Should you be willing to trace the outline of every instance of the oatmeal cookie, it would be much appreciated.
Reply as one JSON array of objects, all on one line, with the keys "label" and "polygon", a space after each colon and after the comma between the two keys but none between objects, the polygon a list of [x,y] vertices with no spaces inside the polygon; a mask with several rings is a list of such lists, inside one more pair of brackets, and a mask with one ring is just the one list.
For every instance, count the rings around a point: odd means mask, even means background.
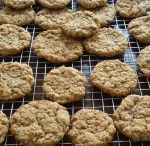
[{"label": "oatmeal cookie", "polygon": [[37,55],[39,58],[43,58],[51,62],[56,63],[66,63],[71,62],[78,59],[82,54],[83,53],[83,49],[82,45],[78,40],[70,38],[64,35],[60,29],[55,29],[51,30],[48,30],[41,33],[35,38],[33,42],[33,46],[32,46],[34,51]]},{"label": "oatmeal cookie", "polygon": [[54,102],[49,101],[45,100],[40,100],[42,101],[33,101],[25,105],[22,105],[12,116],[10,123],[11,126],[10,131],[21,144],[27,146],[54,146],[63,138],[65,134],[69,129],[70,119],[69,114],[65,107],[62,106]]},{"label": "oatmeal cookie", "polygon": [[105,92],[111,95],[112,96],[127,96],[130,92],[134,90],[137,84],[137,76],[134,71],[129,65],[118,60],[106,60],[97,64],[93,70],[91,74],[91,80],[92,84],[104,92]]},{"label": "oatmeal cookie", "polygon": [[71,9],[65,8],[67,9],[53,10],[43,9],[41,10],[36,14],[35,23],[43,29],[46,30],[50,29],[59,28],[61,26],[64,19],[65,18],[72,12]]},{"label": "oatmeal cookie", "polygon": [[88,109],[83,109],[81,110],[80,110],[76,113],[73,116],[71,120],[72,127],[69,132],[68,134],[71,139],[75,145],[76,146],[104,146],[108,144],[112,140],[114,135],[116,132],[116,131],[112,118],[110,118],[107,114],[103,112],[98,110]]},{"label": "oatmeal cookie", "polygon": [[87,11],[78,11],[73,13],[67,17],[66,18],[62,26],[62,29],[66,35],[73,37],[88,37],[97,33],[98,28],[97,23],[98,23],[98,19],[95,17],[94,13]]},{"label": "oatmeal cookie", "polygon": [[4,24],[0,26],[0,55],[3,56],[13,55],[18,53],[23,49],[29,46],[31,38],[31,37],[30,33],[23,28],[15,25],[9,24]]},{"label": "oatmeal cookie", "polygon": [[150,1],[148,0],[117,0],[116,5],[116,10],[119,15],[123,17],[130,18],[135,18],[145,15],[147,12],[148,11],[150,10]]},{"label": "oatmeal cookie", "polygon": [[99,29],[98,33],[95,35],[84,40],[83,43],[84,47],[90,54],[94,54],[103,57],[113,57],[117,55],[121,55],[124,54],[128,46],[128,42],[126,38],[124,37],[122,33],[115,29],[109,28],[101,28],[103,29]]},{"label": "oatmeal cookie", "polygon": [[47,98],[53,101],[58,103],[63,104],[80,100],[84,97],[85,93],[85,91],[87,84],[87,80],[85,74],[71,67],[66,67],[62,66],[57,69],[54,69],[50,71],[47,75],[44,80],[43,89],[45,94]]},{"label": "oatmeal cookie", "polygon": [[4,113],[0,111],[0,144],[2,144],[4,142],[6,134],[7,134],[9,127],[9,121]]},{"label": "oatmeal cookie", "polygon": [[32,8],[23,10],[13,10],[6,7],[2,9],[0,9],[0,25],[3,24],[12,24],[21,26],[26,25],[30,23],[34,20],[35,16],[35,13],[33,9]]},{"label": "oatmeal cookie", "polygon": [[140,140],[146,141],[150,141],[150,96],[131,95],[130,95],[123,99],[121,103],[116,110],[113,115],[114,123],[117,129],[124,134],[129,138],[135,141],[142,141]]},{"label": "oatmeal cookie", "polygon": [[143,43],[150,44],[150,16],[144,16],[142,17],[141,17],[134,19],[129,23],[128,27],[129,33],[131,33],[133,36],[135,38],[139,41]]},{"label": "oatmeal cookie", "polygon": [[21,64],[17,62],[8,62],[6,63],[1,63],[0,66],[0,100],[13,100],[18,99],[30,93],[31,89],[32,85],[33,87],[34,81],[32,69],[31,67],[25,64]]}]

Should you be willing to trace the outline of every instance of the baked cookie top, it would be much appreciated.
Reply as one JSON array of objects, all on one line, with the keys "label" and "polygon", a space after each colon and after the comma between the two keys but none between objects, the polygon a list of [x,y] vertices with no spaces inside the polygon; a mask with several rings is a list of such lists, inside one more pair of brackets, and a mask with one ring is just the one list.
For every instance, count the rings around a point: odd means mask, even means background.
[{"label": "baked cookie top", "polygon": [[13,55],[18,53],[23,49],[29,46],[31,38],[31,37],[30,33],[23,28],[15,25],[9,24],[2,24],[4,25],[0,25],[0,47],[1,45],[0,50],[0,55],[4,56]]},{"label": "baked cookie top", "polygon": [[150,11],[150,1],[148,0],[117,0],[116,5],[116,10],[119,15],[123,17],[130,18],[134,18],[142,16],[146,14],[149,9]]},{"label": "baked cookie top", "polygon": [[114,123],[117,129],[124,134],[129,138],[135,141],[141,141],[141,140],[145,141],[149,141],[150,139],[150,100],[150,96],[131,95],[130,95],[123,99],[121,103],[116,110],[113,115]]},{"label": "baked cookie top", "polygon": [[99,7],[101,7],[107,5],[107,0],[77,0],[77,4],[78,3],[83,7],[87,9],[93,9]]},{"label": "baked cookie top", "polygon": [[71,1],[72,0],[37,0],[38,4],[39,3],[44,7],[51,9],[61,9],[66,7]]},{"label": "baked cookie top", "polygon": [[68,134],[69,136],[72,140],[75,145],[89,146],[103,146],[107,144],[112,140],[114,135],[116,131],[113,121],[107,114],[103,112],[98,110],[88,109],[83,109],[76,112],[73,116],[71,120],[72,127],[69,132]]},{"label": "baked cookie top", "polygon": [[87,80],[85,74],[71,67],[65,67],[63,66],[56,69],[51,70],[46,76],[44,80],[43,89],[45,94],[47,98],[55,102],[62,104],[68,103],[80,100],[84,97],[87,84]]},{"label": "baked cookie top", "polygon": [[1,63],[0,66],[0,100],[14,100],[22,97],[30,93],[31,89],[34,83],[33,72],[32,73],[32,68],[26,64],[21,64],[17,62],[8,62],[6,63]]},{"label": "baked cookie top", "polygon": [[72,12],[71,9],[66,8],[64,9],[57,10],[53,10],[43,9],[41,10],[36,14],[35,23],[43,29],[46,30],[50,29],[59,28],[62,24],[63,20]]},{"label": "baked cookie top", "polygon": [[109,28],[102,28],[100,29],[99,29],[97,34],[93,35],[92,37],[86,38],[83,42],[84,47],[90,54],[94,54],[103,57],[111,57],[125,53],[126,50],[128,46],[128,42],[126,38],[124,37],[122,33],[115,29]]},{"label": "baked cookie top", "polygon": [[4,113],[0,111],[0,143],[1,145],[4,141],[9,128],[9,121]]},{"label": "baked cookie top", "polygon": [[143,72],[144,76],[148,77],[149,79],[150,75],[150,46],[147,46],[147,47],[140,51],[139,55],[137,59],[137,63],[139,66],[141,71]]},{"label": "baked cookie top", "polygon": [[79,56],[81,56],[83,52],[83,48],[81,43],[78,40],[70,38],[64,35],[60,29],[54,29],[52,30],[48,30],[41,33],[35,38],[33,42],[33,46],[32,46],[34,51],[37,55],[39,58],[43,58],[51,62],[56,63],[64,63],[71,62],[79,58]]},{"label": "baked cookie top", "polygon": [[34,20],[35,16],[35,13],[33,9],[32,8],[23,10],[13,10],[6,7],[0,10],[0,25],[3,24],[12,24],[21,26],[26,25],[30,23]]},{"label": "baked cookie top", "polygon": [[28,7],[30,7],[35,4],[35,0],[3,0],[4,5],[11,8],[16,9],[24,9]]},{"label": "baked cookie top", "polygon": [[134,90],[137,84],[137,76],[132,68],[127,64],[118,60],[106,60],[97,64],[93,70],[91,74],[91,80],[92,84],[104,92],[105,92],[111,95],[112,96],[127,96],[130,92]]},{"label": "baked cookie top", "polygon": [[67,35],[73,37],[88,37],[92,35],[96,34],[97,30],[98,30],[98,26],[97,25],[98,21],[94,14],[94,13],[87,11],[78,11],[73,13],[67,17],[66,18],[63,23],[62,28],[63,32]]},{"label": "baked cookie top", "polygon": [[144,16],[142,17],[141,17],[134,19],[129,23],[128,27],[129,33],[131,33],[133,36],[134,37],[138,40],[143,43],[150,44],[150,16]]},{"label": "baked cookie top", "polygon": [[22,145],[33,146],[49,145],[52,146],[56,145],[64,136],[65,134],[69,129],[70,119],[69,114],[65,107],[62,106],[54,102],[51,102],[46,100],[43,100],[39,101],[33,101],[25,105],[23,105],[18,109],[16,111],[12,116],[10,123],[11,125],[10,131],[15,137]]}]

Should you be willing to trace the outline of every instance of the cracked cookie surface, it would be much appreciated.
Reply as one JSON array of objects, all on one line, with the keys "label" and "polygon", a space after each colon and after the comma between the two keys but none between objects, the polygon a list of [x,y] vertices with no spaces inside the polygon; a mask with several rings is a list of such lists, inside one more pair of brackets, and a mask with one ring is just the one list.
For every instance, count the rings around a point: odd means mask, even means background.
[{"label": "cracked cookie surface", "polygon": [[13,100],[21,98],[26,95],[29,94],[34,83],[34,81],[32,69],[31,67],[25,64],[21,64],[17,62],[8,62],[6,63],[1,63],[0,66],[0,100]]},{"label": "cracked cookie surface", "polygon": [[137,84],[137,76],[134,71],[129,65],[118,60],[106,60],[97,64],[93,70],[91,74],[91,80],[92,84],[104,92],[109,94],[112,96],[127,96],[130,92],[134,90]]},{"label": "cracked cookie surface", "polygon": [[68,103],[80,100],[84,97],[85,93],[85,91],[87,84],[87,80],[85,74],[79,71],[78,70],[71,67],[66,67],[62,66],[57,69],[54,69],[50,71],[47,75],[44,80],[43,88],[44,92],[46,95],[47,99],[49,99],[55,102],[62,104]]},{"label": "cracked cookie surface", "polygon": [[68,134],[69,136],[72,140],[75,145],[76,146],[99,146],[104,146],[108,144],[112,140],[114,135],[116,132],[116,131],[112,118],[110,118],[107,114],[103,112],[98,110],[87,109],[83,109],[76,112],[73,116],[71,120],[72,127],[69,132]]},{"label": "cracked cookie surface", "polygon": [[69,129],[70,119],[69,114],[65,107],[62,106],[54,102],[49,101],[45,100],[40,100],[42,101],[33,101],[25,105],[22,105],[12,116],[10,123],[11,127],[10,130],[11,132],[15,137],[22,145],[31,146],[47,146],[45,145],[53,146],[57,144],[63,138],[65,134]]}]

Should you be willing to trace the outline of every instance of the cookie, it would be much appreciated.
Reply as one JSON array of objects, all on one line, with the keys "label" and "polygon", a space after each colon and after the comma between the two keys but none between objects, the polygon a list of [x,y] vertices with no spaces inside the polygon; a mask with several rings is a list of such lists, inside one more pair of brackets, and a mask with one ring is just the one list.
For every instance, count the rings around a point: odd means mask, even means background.
[{"label": "cookie", "polygon": [[31,146],[53,146],[57,144],[63,138],[65,134],[69,129],[70,119],[69,114],[65,107],[62,106],[54,102],[49,101],[45,100],[40,100],[42,101],[33,101],[25,105],[23,105],[12,115],[11,122],[10,121],[11,126],[10,130],[11,132],[15,137],[22,145]]},{"label": "cookie", "polygon": [[104,146],[108,144],[112,140],[114,135],[116,132],[116,131],[112,118],[110,118],[107,114],[103,112],[98,110],[88,109],[83,109],[81,110],[80,110],[76,113],[73,116],[71,120],[72,127],[69,132],[68,134],[71,139],[75,145],[76,146]]},{"label": "cookie", "polygon": [[1,45],[0,51],[0,55],[3,56],[13,55],[18,53],[22,50],[30,45],[31,36],[30,33],[23,28],[15,25],[9,24],[4,24],[0,26],[0,47]]},{"label": "cookie", "polygon": [[4,5],[7,7],[9,7],[13,9],[24,9],[28,7],[30,7],[35,4],[35,0],[3,0]]},{"label": "cookie", "polygon": [[36,14],[35,23],[43,29],[45,30],[57,28],[61,28],[60,27],[62,24],[63,19],[65,18],[72,12],[71,9],[65,8],[67,9],[53,10],[43,9],[41,10]]},{"label": "cookie", "polygon": [[97,25],[98,21],[94,14],[94,13],[87,11],[77,11],[79,12],[75,12],[70,15],[65,19],[63,24],[62,27],[63,32],[67,35],[73,37],[88,37],[92,35],[96,34],[97,30],[98,30],[98,26]]},{"label": "cookie", "polygon": [[25,64],[21,64],[17,62],[9,62],[5,63],[1,63],[0,66],[0,100],[13,100],[18,99],[25,96],[25,95],[29,94],[34,83],[34,81],[32,69],[31,67]]},{"label": "cookie", "polygon": [[127,96],[130,92],[134,90],[137,84],[137,76],[134,71],[129,65],[118,60],[106,60],[97,64],[93,70],[91,74],[91,80],[92,84],[104,92],[109,94],[112,96],[118,96],[116,97],[123,96]]},{"label": "cookie", "polygon": [[51,9],[61,9],[66,7],[71,1],[72,0],[62,0],[64,1],[56,0],[37,0],[39,4],[40,4],[44,7]]},{"label": "cookie", "polygon": [[113,115],[114,123],[117,129],[122,133],[132,140],[135,141],[150,141],[150,96],[131,95],[130,95],[123,99],[121,103],[116,110]]},{"label": "cookie", "polygon": [[94,9],[98,7],[101,7],[107,5],[107,0],[77,0],[78,5],[79,4],[83,7],[87,9]]},{"label": "cookie", "polygon": [[145,15],[147,12],[148,11],[150,10],[150,1],[148,0],[117,0],[116,5],[116,10],[119,15],[123,17],[130,18],[135,18]]},{"label": "cookie", "polygon": [[144,16],[142,17],[141,17],[134,19],[129,23],[128,28],[129,34],[130,32],[133,36],[135,38],[139,41],[143,43],[150,44],[150,16]]},{"label": "cookie", "polygon": [[35,13],[33,9],[32,8],[23,10],[14,10],[4,7],[6,8],[1,9],[0,12],[0,25],[3,24],[12,24],[21,26],[26,25],[30,23],[34,20],[35,16]]},{"label": "cookie", "polygon": [[143,72],[144,76],[150,78],[150,46],[147,46],[147,47],[140,51],[139,55],[137,59],[137,63],[139,66],[141,71]]},{"label": "cookie", "polygon": [[6,135],[8,132],[9,125],[9,121],[4,113],[0,111],[0,144],[2,144],[4,142]]},{"label": "cookie", "polygon": [[78,59],[82,54],[83,53],[83,49],[82,44],[78,40],[70,38],[64,35],[60,29],[54,29],[52,30],[48,30],[41,33],[34,39],[33,44],[32,46],[34,51],[37,55],[39,58],[43,58],[51,62],[56,63],[66,63],[71,62]]},{"label": "cookie", "polygon": [[63,66],[56,69],[51,70],[46,76],[44,80],[43,89],[47,99],[49,99],[60,104],[63,104],[72,102],[80,100],[84,97],[87,84],[87,80],[85,74],[71,67],[65,67]]},{"label": "cookie", "polygon": [[124,54],[128,46],[128,42],[126,38],[124,37],[122,33],[115,29],[109,28],[101,28],[96,35],[91,36],[93,37],[86,38],[83,42],[84,48],[91,54],[97,55],[103,57],[113,57],[117,55],[121,55]]}]

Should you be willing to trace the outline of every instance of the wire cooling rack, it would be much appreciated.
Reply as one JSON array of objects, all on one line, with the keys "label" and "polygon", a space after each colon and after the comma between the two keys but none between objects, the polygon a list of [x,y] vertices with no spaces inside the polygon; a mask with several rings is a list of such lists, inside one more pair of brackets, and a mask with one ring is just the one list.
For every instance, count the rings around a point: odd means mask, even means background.
[{"label": "wire cooling rack", "polygon": [[[32,67],[34,74],[35,79],[35,83],[31,93],[27,96],[21,99],[16,101],[0,102],[0,109],[6,114],[9,119],[15,111],[22,105],[27,103],[33,100],[37,100],[44,99],[43,91],[41,87],[43,83],[44,76],[52,69],[60,66],[50,63],[42,59],[38,59],[36,55],[32,52],[32,42],[35,36],[41,32],[42,30],[34,25],[35,24],[31,24],[25,27],[25,28],[32,34],[31,46],[24,50],[19,54],[15,56],[9,57],[0,57],[0,62],[4,62],[17,61],[21,63],[26,63]],[[66,66],[70,66],[82,71],[86,74],[88,81],[88,85],[85,97],[82,101],[74,103],[67,105],[66,106],[71,116],[80,109],[85,108],[99,109],[107,113],[111,116],[113,112],[120,103],[122,99],[121,97],[116,98],[112,98],[112,97],[92,87],[90,81],[90,74],[95,65],[100,61],[106,58],[100,58],[93,55],[89,55],[85,50],[81,58],[74,62],[66,65]],[[143,77],[143,74],[139,70],[136,64],[136,58],[138,55],[140,50],[144,48],[144,45],[137,42],[134,38],[130,36],[127,30],[127,27],[130,20],[123,19],[122,17],[116,16],[113,23],[109,27],[115,28],[123,32],[127,38],[129,42],[129,46],[125,54],[122,56],[114,57],[127,63],[135,70],[138,75],[138,84],[136,89],[134,93],[140,95],[150,95],[150,79]],[[150,146],[150,142],[133,142],[121,134],[117,132],[112,142],[107,146]],[[19,146],[14,137],[9,133],[6,138],[2,146]],[[72,146],[72,144],[67,137],[63,137],[65,138],[57,145],[60,146]],[[76,10],[77,5],[75,0],[72,0],[70,7],[74,10]],[[36,12],[42,9],[37,5],[34,7]],[[109,0],[109,3],[114,4],[116,1]]]}]

